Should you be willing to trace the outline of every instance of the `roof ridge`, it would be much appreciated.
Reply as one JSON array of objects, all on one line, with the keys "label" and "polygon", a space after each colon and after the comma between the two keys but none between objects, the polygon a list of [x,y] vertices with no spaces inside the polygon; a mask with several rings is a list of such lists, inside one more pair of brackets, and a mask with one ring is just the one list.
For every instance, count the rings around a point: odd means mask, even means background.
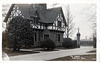
[{"label": "roof ridge", "polygon": [[62,9],[62,7],[52,7],[54,8],[49,8],[46,10],[53,9],[59,9],[57,8]]}]

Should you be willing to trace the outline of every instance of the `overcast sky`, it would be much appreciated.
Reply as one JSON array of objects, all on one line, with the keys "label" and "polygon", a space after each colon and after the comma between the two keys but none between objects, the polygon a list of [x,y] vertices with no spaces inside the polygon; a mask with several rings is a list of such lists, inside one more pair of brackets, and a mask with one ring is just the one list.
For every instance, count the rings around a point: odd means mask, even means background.
[{"label": "overcast sky", "polygon": [[[73,21],[75,24],[75,28],[76,30],[73,35],[72,38],[75,39],[77,31],[78,26],[80,28],[81,38],[82,39],[86,39],[87,38],[88,39],[93,37],[93,30],[94,32],[93,28],[93,24],[92,20],[95,21],[97,20],[95,18],[94,20],[94,16],[91,20],[90,18],[95,14],[96,10],[96,4],[69,4],[70,9],[71,13],[74,17]],[[67,11],[65,9],[67,8],[68,4],[53,4],[56,6],[54,6],[51,4],[49,4],[48,7],[57,7],[62,6],[63,8],[63,10],[65,14],[66,17],[66,13],[65,12]]]},{"label": "overcast sky", "polygon": [[[82,39],[88,38],[86,39],[94,37],[93,36],[93,22],[90,21],[93,21],[89,19],[91,16],[92,15],[96,12],[96,5],[94,4],[69,4],[70,9],[71,13],[74,17],[73,21],[75,24],[74,30],[75,28],[76,30],[73,35],[72,38],[75,39],[77,31],[78,26],[80,28],[81,38]],[[68,4],[48,4],[48,8],[57,7],[62,6],[64,14],[66,15],[65,12],[66,12],[65,9],[66,9]],[[8,8],[9,8],[8,4],[7,7]],[[97,21],[95,19],[92,20]]]}]

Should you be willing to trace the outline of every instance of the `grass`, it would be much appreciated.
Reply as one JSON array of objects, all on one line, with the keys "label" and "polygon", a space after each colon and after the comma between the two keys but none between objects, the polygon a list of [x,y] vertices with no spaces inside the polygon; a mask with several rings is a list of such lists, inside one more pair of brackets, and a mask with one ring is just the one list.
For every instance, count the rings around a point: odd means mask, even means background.
[{"label": "grass", "polygon": [[86,52],[89,53],[96,53],[96,50],[91,50],[93,51]]},{"label": "grass", "polygon": [[[96,61],[96,54],[91,54],[87,55],[74,55],[72,56],[77,56],[80,57],[75,59],[74,57],[74,60],[71,56],[67,56],[54,59],[48,60],[51,61]],[[82,60],[82,58],[83,58],[83,59]]]},{"label": "grass", "polygon": [[7,49],[3,49],[3,53],[4,52],[9,56],[14,56],[27,54],[31,54],[40,53],[39,51],[48,52],[57,51],[59,50],[54,50],[56,49],[52,50],[44,50],[42,49],[30,51],[21,51],[23,50],[19,51],[15,51],[13,52]]},{"label": "grass", "polygon": [[[67,56],[54,59],[48,60],[51,61],[96,61],[96,54],[91,54],[87,55],[79,55]],[[86,52],[89,53],[96,53],[96,50],[91,50],[93,51]],[[78,58],[75,58],[76,56]],[[73,56],[74,58],[72,58]]]},{"label": "grass", "polygon": [[40,53],[37,51],[15,51],[13,52],[9,50],[5,49],[3,49],[3,53],[4,52],[9,56],[14,56],[27,54]]}]

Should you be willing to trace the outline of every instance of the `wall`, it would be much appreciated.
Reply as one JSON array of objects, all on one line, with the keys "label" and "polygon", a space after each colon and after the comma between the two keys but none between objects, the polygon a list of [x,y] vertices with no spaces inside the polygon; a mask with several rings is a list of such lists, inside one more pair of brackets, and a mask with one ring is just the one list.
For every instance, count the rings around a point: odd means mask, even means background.
[{"label": "wall", "polygon": [[80,46],[93,46],[93,41],[88,41],[90,40],[87,41],[84,40],[80,41]]},{"label": "wall", "polygon": [[[34,31],[32,32],[37,33],[37,40],[38,41],[34,42],[34,46],[36,47],[40,46],[41,43],[44,39],[44,35],[47,34],[49,35],[49,38],[53,40],[54,43],[55,41],[55,45],[58,46],[62,46],[63,38],[63,33],[62,32],[52,31],[47,30],[43,31]],[[56,34],[60,34],[60,41],[59,43],[56,39]],[[41,34],[40,38],[40,42],[38,39],[39,39],[39,34]]]}]

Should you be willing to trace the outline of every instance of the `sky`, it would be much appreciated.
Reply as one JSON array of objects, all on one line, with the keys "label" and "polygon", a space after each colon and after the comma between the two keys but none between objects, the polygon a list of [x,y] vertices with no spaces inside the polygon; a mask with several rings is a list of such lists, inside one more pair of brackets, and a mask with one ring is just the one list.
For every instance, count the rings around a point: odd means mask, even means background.
[{"label": "sky", "polygon": [[[62,7],[63,9],[63,11],[66,18],[66,10],[68,5],[69,5],[71,13],[74,18],[73,21],[75,24],[74,29],[76,30],[72,33],[74,33],[71,38],[74,39],[76,39],[77,30],[78,26],[80,29],[81,39],[88,39],[93,37],[93,30],[94,32],[93,28],[93,24],[92,20],[96,21],[96,19],[89,20],[91,19],[88,18],[92,18],[91,17],[96,11],[96,5],[94,4],[61,4],[56,3],[52,4],[47,4],[48,9],[49,8],[56,7]],[[9,9],[10,4],[9,6],[8,4],[6,8]],[[7,12],[6,10],[5,14]],[[5,25],[4,22],[3,24]]]},{"label": "sky", "polygon": [[[74,28],[75,30],[75,31],[72,37],[70,38],[76,39],[77,30],[78,26],[80,29],[81,39],[89,39],[93,37],[93,33],[94,31],[93,26],[93,22],[94,20],[96,23],[96,20],[94,16],[92,19],[89,18],[93,17],[91,16],[95,14],[96,10],[96,4],[53,4],[56,6],[52,6],[54,7],[57,7],[62,6],[63,10],[63,11],[66,17],[66,9],[68,5],[69,5],[71,13],[74,18],[73,21],[75,24]],[[53,5],[51,4],[49,4],[48,7],[53,7],[51,6]],[[92,20],[93,20],[93,21],[92,21]]]}]

